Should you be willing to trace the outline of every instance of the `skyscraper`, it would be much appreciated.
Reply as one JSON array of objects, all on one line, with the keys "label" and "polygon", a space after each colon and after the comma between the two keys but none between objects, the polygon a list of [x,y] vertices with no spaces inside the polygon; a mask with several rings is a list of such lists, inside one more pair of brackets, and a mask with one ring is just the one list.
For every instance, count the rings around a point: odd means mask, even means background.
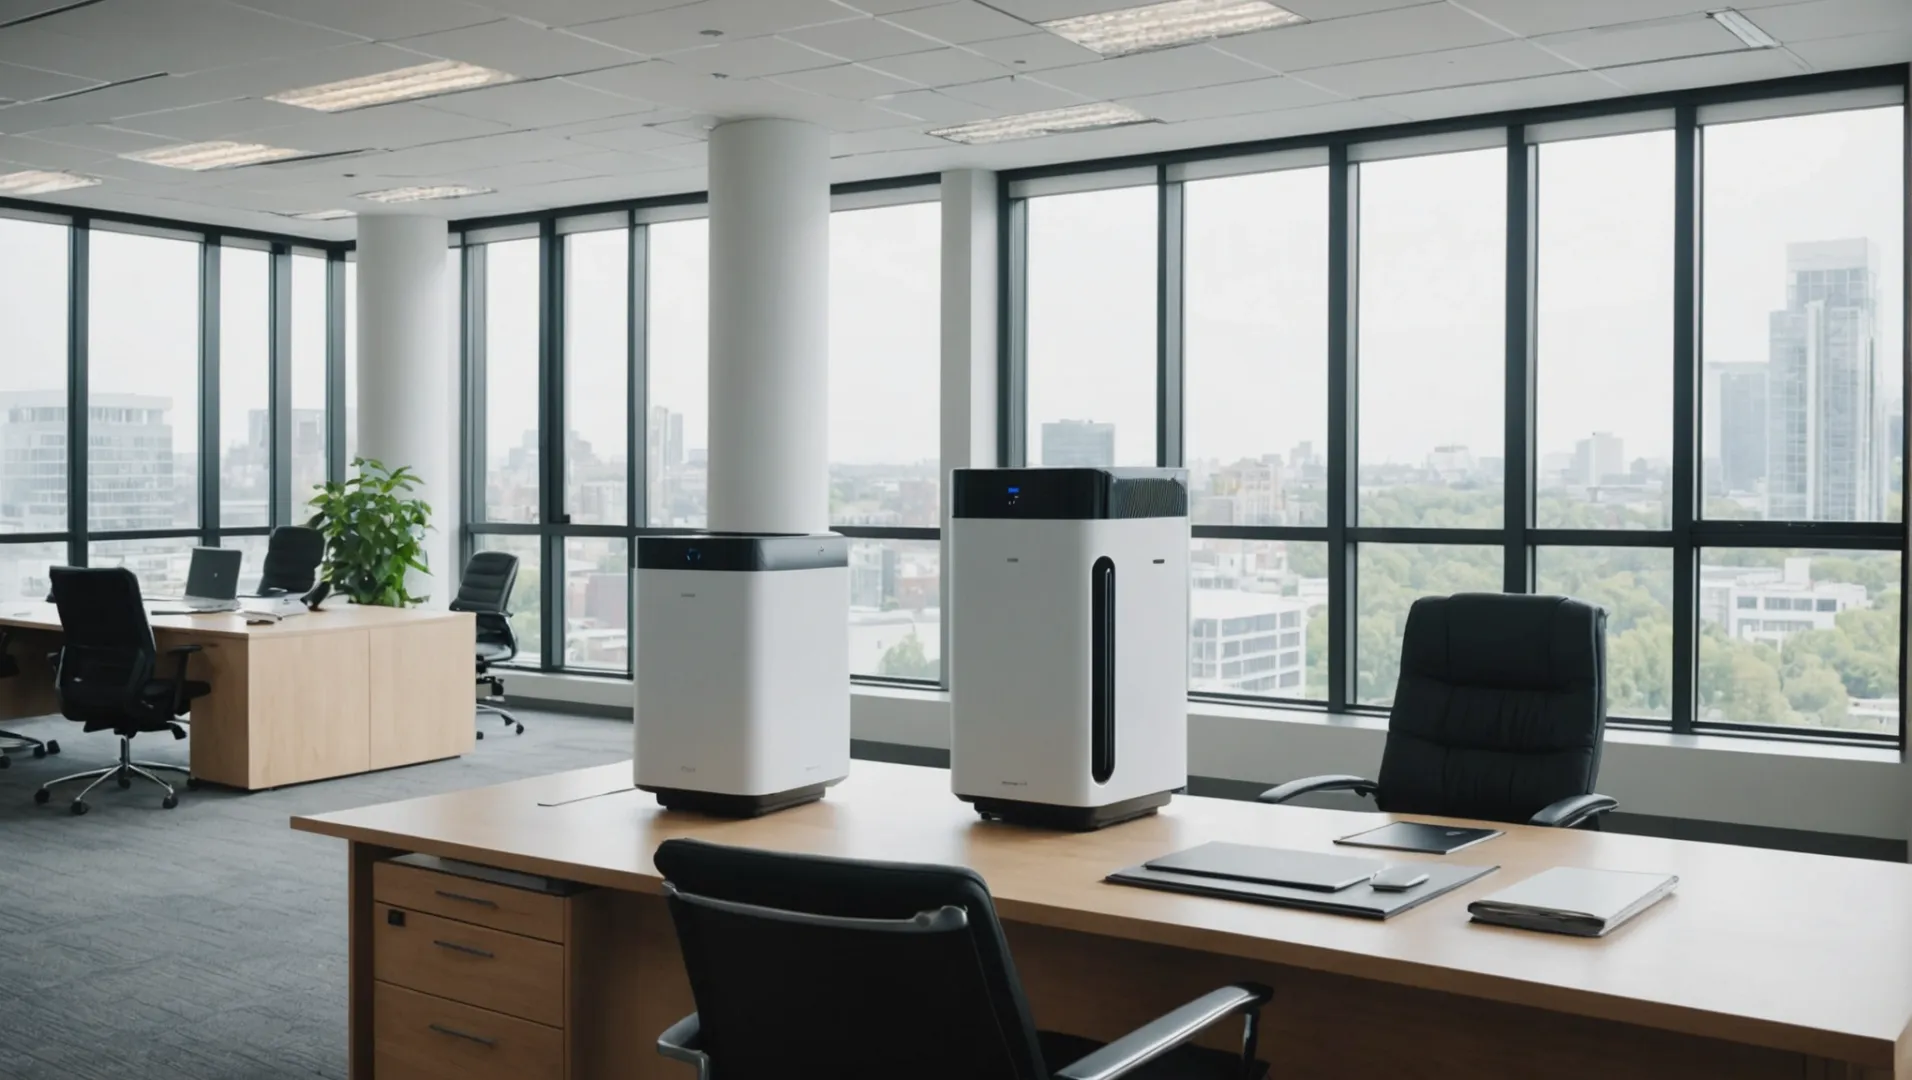
[{"label": "skyscraper", "polygon": [[1042,424],[1042,465],[1052,467],[1109,466],[1115,462],[1115,428],[1113,424],[1082,420],[1061,420]]},{"label": "skyscraper", "polygon": [[1768,364],[1763,362],[1723,363],[1710,365],[1717,377],[1718,415],[1720,450],[1718,475],[1723,494],[1742,494],[1754,492],[1766,477],[1768,428],[1767,407]]},{"label": "skyscraper", "polygon": [[1608,432],[1594,432],[1590,437],[1576,441],[1572,470],[1572,479],[1574,483],[1591,487],[1610,482],[1625,482],[1611,479],[1623,476],[1626,470],[1622,439]]},{"label": "skyscraper", "polygon": [[[96,532],[166,529],[174,526],[182,476],[188,484],[194,473],[189,462],[177,470],[169,415],[172,399],[146,395],[99,393],[90,395],[87,462],[88,524]],[[67,484],[65,464],[67,407],[64,391],[14,391],[0,395],[0,532],[58,532],[66,530]]]},{"label": "skyscraper", "polygon": [[1877,520],[1885,507],[1886,439],[1876,334],[1876,254],[1864,238],[1791,243],[1787,249],[1787,307],[1769,316],[1767,488],[1769,518],[1801,520]]}]

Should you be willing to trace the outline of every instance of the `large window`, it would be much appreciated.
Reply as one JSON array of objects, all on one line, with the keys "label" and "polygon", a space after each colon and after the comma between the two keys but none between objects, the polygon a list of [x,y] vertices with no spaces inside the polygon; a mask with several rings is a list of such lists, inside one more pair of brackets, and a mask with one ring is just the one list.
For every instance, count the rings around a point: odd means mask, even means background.
[{"label": "large window", "polygon": [[[68,478],[67,451],[68,265],[69,230],[65,226],[0,218],[0,341],[0,542],[9,534],[53,534],[67,531]],[[0,557],[12,566],[0,565],[0,597],[20,587],[23,576],[41,572],[39,552],[22,548],[24,553],[0,549]]]},{"label": "large window", "polygon": [[316,488],[324,484],[328,470],[328,431],[326,397],[328,376],[327,285],[327,261],[322,257],[300,253],[292,257],[291,394],[291,502],[289,518],[302,519]]},{"label": "large window", "polygon": [[489,244],[482,247],[483,328],[484,476],[482,521],[529,523],[539,521],[541,485],[539,404],[540,325],[539,240],[530,238]]},{"label": "large window", "polygon": [[646,305],[648,416],[646,420],[647,522],[652,527],[703,527],[707,522],[709,229],[703,219],[658,223],[646,228],[649,263]]},{"label": "large window", "polygon": [[265,251],[227,246],[220,251],[220,456],[221,528],[266,526],[270,524],[271,396],[270,255]]}]

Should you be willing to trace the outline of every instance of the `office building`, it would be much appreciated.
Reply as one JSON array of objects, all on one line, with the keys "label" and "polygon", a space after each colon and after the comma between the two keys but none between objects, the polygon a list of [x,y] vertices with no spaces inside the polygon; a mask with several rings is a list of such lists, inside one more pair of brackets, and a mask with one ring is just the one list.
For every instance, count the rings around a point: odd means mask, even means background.
[{"label": "office building", "polygon": [[1191,691],[1282,697],[1303,697],[1307,602],[1297,597],[1197,588],[1191,592],[1191,638],[1190,685]]},{"label": "office building", "polygon": [[1627,481],[1623,441],[1610,433],[1596,432],[1589,437],[1576,442],[1572,469],[1576,481],[1589,487]]},{"label": "office building", "polygon": [[1749,494],[1761,491],[1767,474],[1767,441],[1768,437],[1767,396],[1768,363],[1711,364],[1717,380],[1719,438],[1720,442],[1719,471],[1721,494]]},{"label": "office building", "polygon": [[1719,626],[1730,637],[1779,647],[1794,634],[1815,630],[1834,630],[1841,612],[1866,609],[1869,595],[1862,584],[1812,579],[1812,558],[1790,557],[1777,567],[1701,566],[1701,621]]},{"label": "office building", "polygon": [[[169,399],[157,396],[92,393],[88,419],[88,512],[90,529],[101,533],[174,528],[177,511],[190,504],[191,488],[182,489],[181,478],[190,478],[196,471],[192,461],[175,454]],[[8,421],[0,431],[0,532],[55,533],[65,530],[67,499],[64,459],[67,442],[67,408],[63,396],[41,391],[0,392],[0,413]]]},{"label": "office building", "polygon": [[1113,424],[1082,420],[1061,420],[1043,423],[1041,431],[1041,464],[1053,467],[1107,466],[1115,464],[1115,428]]}]

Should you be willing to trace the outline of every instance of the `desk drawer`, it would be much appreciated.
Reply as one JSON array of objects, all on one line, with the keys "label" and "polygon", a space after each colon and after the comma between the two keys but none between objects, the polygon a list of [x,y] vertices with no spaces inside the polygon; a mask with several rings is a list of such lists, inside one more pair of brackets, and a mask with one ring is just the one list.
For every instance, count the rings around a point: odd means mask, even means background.
[{"label": "desk drawer", "polygon": [[373,972],[377,980],[555,1027],[563,1026],[563,946],[375,902],[374,919]]},{"label": "desk drawer", "polygon": [[380,861],[373,868],[374,899],[379,902],[559,943],[564,942],[564,897],[496,884],[472,878]]},{"label": "desk drawer", "polygon": [[563,1080],[563,1035],[558,1029],[426,995],[379,981],[374,987],[375,1080]]}]

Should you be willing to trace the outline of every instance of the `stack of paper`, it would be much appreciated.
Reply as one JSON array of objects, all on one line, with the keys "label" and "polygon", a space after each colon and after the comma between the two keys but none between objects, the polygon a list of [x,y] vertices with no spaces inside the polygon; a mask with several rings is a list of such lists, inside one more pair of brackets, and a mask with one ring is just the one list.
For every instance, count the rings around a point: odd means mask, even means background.
[{"label": "stack of paper", "polygon": [[1675,875],[1559,867],[1544,871],[1469,905],[1468,911],[1476,921],[1526,929],[1588,937],[1602,937],[1671,893],[1679,882]]}]

